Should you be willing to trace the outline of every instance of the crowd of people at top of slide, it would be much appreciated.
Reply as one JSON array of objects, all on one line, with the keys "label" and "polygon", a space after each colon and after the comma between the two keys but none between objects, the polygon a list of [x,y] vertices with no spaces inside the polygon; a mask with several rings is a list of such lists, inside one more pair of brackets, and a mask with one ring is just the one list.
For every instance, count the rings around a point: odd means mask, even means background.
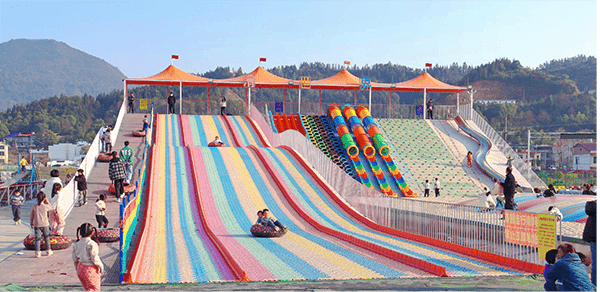
[{"label": "crowd of people at top of slide", "polygon": [[268,226],[272,228],[275,232],[276,231],[278,227],[280,232],[281,231],[289,229],[288,227],[284,225],[278,220],[269,217],[269,209],[258,210],[257,215],[258,218],[255,224],[259,224],[264,226]]},{"label": "crowd of people at top of slide", "polygon": [[[172,90],[167,98],[167,114],[175,114],[175,108],[176,98],[173,93]],[[131,92],[127,98],[128,103],[127,104],[127,113],[134,113],[135,111],[135,96],[133,92]],[[221,101],[220,102],[220,115],[226,115],[227,101],[226,97],[222,97]],[[141,130],[144,131],[145,127]]]}]

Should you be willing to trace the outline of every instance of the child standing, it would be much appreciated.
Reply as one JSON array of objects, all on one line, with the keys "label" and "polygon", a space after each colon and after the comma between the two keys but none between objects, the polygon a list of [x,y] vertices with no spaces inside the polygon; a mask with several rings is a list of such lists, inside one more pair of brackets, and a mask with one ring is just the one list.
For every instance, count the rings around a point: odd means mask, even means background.
[{"label": "child standing", "polygon": [[85,291],[100,291],[101,275],[103,271],[103,264],[99,256],[99,249],[98,244],[91,239],[91,236],[95,233],[95,228],[89,223],[83,223],[77,230],[77,241],[73,246],[72,257],[77,273],[77,275],[82,284]]},{"label": "child standing", "polygon": [[74,179],[77,183],[78,196],[77,203],[78,201],[78,206],[82,206],[86,204],[87,202],[87,184],[86,177],[85,177],[83,169],[78,169],[77,174]]},{"label": "child standing", "polygon": [[15,226],[16,225],[21,225],[20,209],[22,205],[24,202],[24,198],[21,194],[19,190],[16,190],[10,197],[10,203],[12,210],[13,218]]},{"label": "child standing", "polygon": [[424,197],[429,197],[430,184],[428,180],[426,180],[424,184]]},{"label": "child standing", "polygon": [[148,125],[148,120],[147,115],[144,115],[143,122],[143,126],[142,131],[145,131],[147,129]]},{"label": "child standing", "polygon": [[96,211],[96,215],[95,215],[97,223],[98,223],[98,228],[106,228],[109,222],[105,215],[106,206],[105,201],[106,198],[104,194],[100,194],[100,195],[95,204],[97,210]]},{"label": "child standing", "polygon": [[40,253],[41,237],[43,233],[44,238],[47,248],[47,256],[51,256],[53,254],[50,243],[49,236],[49,227],[48,212],[53,210],[52,208],[43,192],[39,192],[37,195],[37,199],[38,203],[32,207],[30,214],[30,224],[31,228],[35,230],[35,244],[36,250],[35,257],[40,259],[41,255]]}]

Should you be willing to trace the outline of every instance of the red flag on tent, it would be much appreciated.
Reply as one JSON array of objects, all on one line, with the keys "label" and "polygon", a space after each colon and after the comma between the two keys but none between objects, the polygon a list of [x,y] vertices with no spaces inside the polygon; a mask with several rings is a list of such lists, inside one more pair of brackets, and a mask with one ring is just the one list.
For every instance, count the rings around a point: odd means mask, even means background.
[{"label": "red flag on tent", "polygon": [[259,62],[260,61],[261,62],[265,62],[268,60],[265,58],[260,58]]},{"label": "red flag on tent", "polygon": [[179,56],[177,55],[172,55],[171,58],[174,59],[179,59]]},{"label": "red flag on tent", "polygon": [[344,61],[345,66],[346,65],[350,65],[350,61]]},{"label": "red flag on tent", "polygon": [[426,63],[425,66],[428,67],[432,67],[432,63]]}]

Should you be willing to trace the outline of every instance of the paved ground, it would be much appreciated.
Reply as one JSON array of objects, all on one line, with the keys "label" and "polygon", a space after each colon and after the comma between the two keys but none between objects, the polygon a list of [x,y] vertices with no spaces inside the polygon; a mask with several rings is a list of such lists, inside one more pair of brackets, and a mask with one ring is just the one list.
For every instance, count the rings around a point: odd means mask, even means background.
[{"label": "paved ground", "polygon": [[[34,258],[34,251],[24,250],[22,242],[25,237],[32,232],[29,226],[29,211],[34,202],[28,201],[22,209],[23,225],[13,225],[10,207],[0,208],[0,276],[0,285],[12,284],[22,286],[42,286],[73,285],[77,287],[81,287],[75,271],[71,257],[71,248],[57,251],[50,257]],[[108,163],[97,163],[90,174],[87,174],[88,188],[88,204],[75,208],[67,219],[64,234],[70,236],[72,240],[76,241],[76,228],[85,222],[89,222],[96,226],[94,203],[100,194],[107,194],[110,183],[108,179]],[[143,114],[129,114],[124,117],[120,132],[116,140],[114,149],[118,151],[124,146],[123,141],[128,140],[136,155],[135,169],[139,168],[139,162],[143,148],[143,138],[130,136],[131,131],[141,128]],[[100,248],[100,255],[105,265],[106,272],[103,276],[103,283],[118,283],[118,268],[116,264],[119,248],[117,243],[101,243]],[[109,220],[109,227],[117,227],[119,222],[119,204],[114,195],[109,195],[107,201],[107,210],[106,215]],[[137,171],[134,171],[134,182],[137,178]]]},{"label": "paved ground", "polygon": [[[544,280],[542,276],[524,276],[520,277],[473,277],[395,279],[383,280],[355,280],[333,281],[305,281],[281,282],[225,283],[187,284],[165,285],[124,285],[104,284],[101,290],[110,291],[543,291]],[[0,286],[0,291],[17,290],[47,290],[82,291],[81,285],[50,286],[38,286],[28,287],[12,285]]]}]

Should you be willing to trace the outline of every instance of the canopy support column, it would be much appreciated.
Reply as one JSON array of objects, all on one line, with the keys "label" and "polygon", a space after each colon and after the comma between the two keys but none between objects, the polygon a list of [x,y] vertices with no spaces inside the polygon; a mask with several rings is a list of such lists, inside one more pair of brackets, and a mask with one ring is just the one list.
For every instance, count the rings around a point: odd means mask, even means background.
[{"label": "canopy support column", "polygon": [[369,101],[368,106],[370,114],[373,111],[371,111],[372,91],[370,86],[369,89]]},{"label": "canopy support column", "polygon": [[300,108],[301,102],[301,88],[299,84],[299,90],[298,105],[298,114],[300,114],[301,110],[301,106]]},{"label": "canopy support column", "polygon": [[251,99],[251,88],[249,85],[248,90],[248,96],[247,111],[247,115],[250,115],[250,111]]},{"label": "canopy support column", "polygon": [[357,92],[355,89],[354,94],[354,106],[358,105],[357,104]]},{"label": "canopy support column", "polygon": [[[167,88],[166,93],[166,101],[168,101],[169,91],[169,85],[167,85],[166,90]],[[167,107],[167,114],[169,114],[169,111],[168,102],[165,103]]]},{"label": "canopy support column", "polygon": [[389,92],[389,99],[388,114],[388,118],[391,118],[391,96],[392,92],[390,90]]},{"label": "canopy support column", "polygon": [[287,89],[283,88],[283,107],[282,105],[284,114],[285,112],[285,104],[286,97],[285,93],[286,95],[286,90]]},{"label": "canopy support column", "polygon": [[319,115],[322,115],[322,109],[321,94],[321,89],[319,89]]},{"label": "canopy support column", "polygon": [[207,85],[207,100],[206,104],[207,104],[206,114],[209,115],[210,111],[209,113],[209,88]]},{"label": "canopy support column", "polygon": [[180,80],[180,113],[179,113],[181,116],[182,112],[182,102],[183,104],[182,95],[182,83]]},{"label": "canopy support column", "polygon": [[128,87],[127,84],[127,80],[124,79],[124,87],[123,102],[125,103],[127,99],[127,91]]},{"label": "canopy support column", "polygon": [[457,92],[456,95],[456,115],[457,117],[460,113],[459,96],[459,92]]},{"label": "canopy support column", "polygon": [[427,91],[425,87],[423,93],[423,119],[426,119],[426,111],[427,113],[426,104],[426,97]]}]

